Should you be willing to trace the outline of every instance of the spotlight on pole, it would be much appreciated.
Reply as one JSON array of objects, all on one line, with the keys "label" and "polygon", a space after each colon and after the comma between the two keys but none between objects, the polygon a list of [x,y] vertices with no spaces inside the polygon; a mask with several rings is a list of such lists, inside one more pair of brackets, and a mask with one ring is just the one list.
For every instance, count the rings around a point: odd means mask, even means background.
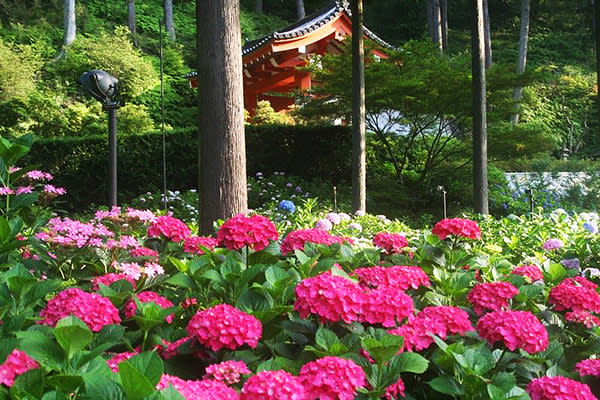
[{"label": "spotlight on pole", "polygon": [[111,206],[117,206],[117,110],[120,106],[119,93],[119,80],[115,77],[102,70],[91,70],[81,75],[80,81],[83,86],[92,96],[103,104],[103,109],[108,112],[109,144],[109,202]]}]

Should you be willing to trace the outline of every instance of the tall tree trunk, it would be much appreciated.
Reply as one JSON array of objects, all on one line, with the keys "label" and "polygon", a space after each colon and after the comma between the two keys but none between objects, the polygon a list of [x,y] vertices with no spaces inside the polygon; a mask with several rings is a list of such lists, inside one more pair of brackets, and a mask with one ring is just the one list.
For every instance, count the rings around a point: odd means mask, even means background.
[{"label": "tall tree trunk", "polygon": [[128,26],[132,36],[134,42],[137,46],[136,23],[136,19],[135,0],[128,0],[128,9],[127,7],[128,13]]},{"label": "tall tree trunk", "polygon": [[432,40],[439,48],[441,53],[443,49],[442,34],[441,11],[440,4],[440,0],[432,0],[432,21],[433,25],[432,30],[433,34],[432,36]]},{"label": "tall tree trunk", "polygon": [[427,9],[426,7],[427,15],[428,26],[429,32],[429,36],[433,39],[434,35],[434,31],[433,12],[433,8],[434,0],[428,0],[425,2]]},{"label": "tall tree trunk", "polygon": [[352,122],[352,205],[353,211],[359,210],[366,211],[366,118],[365,95],[364,66],[363,25],[363,0],[351,0],[352,22]]},{"label": "tall tree trunk", "polygon": [[262,14],[263,12],[263,0],[256,0],[255,3],[255,12],[259,14]]},{"label": "tall tree trunk", "polygon": [[176,42],[176,34],[174,25],[173,6],[173,0],[164,0],[164,9],[165,25],[167,32],[168,39],[172,42]]},{"label": "tall tree trunk", "polygon": [[[517,74],[521,74],[525,71],[528,43],[529,22],[530,10],[530,0],[521,0],[521,11],[520,30],[519,53],[519,58],[517,68],[516,70]],[[511,118],[513,125],[517,125],[519,120],[519,112],[520,106],[519,102],[522,98],[523,87],[516,87],[513,92],[513,98],[516,103],[516,111]]]},{"label": "tall tree trunk", "polygon": [[474,208],[476,212],[487,215],[489,211],[488,204],[487,152],[486,82],[484,25],[483,0],[471,0],[472,10],[472,72],[473,118],[473,127],[472,131],[473,139],[473,190]]},{"label": "tall tree trunk", "polygon": [[485,65],[486,69],[490,68],[492,64],[492,56],[491,33],[490,20],[488,8],[488,0],[483,0],[484,25],[485,57]]},{"label": "tall tree trunk", "polygon": [[64,47],[68,47],[75,41],[76,35],[76,21],[75,4],[75,0],[64,0],[64,39],[63,43]]},{"label": "tall tree trunk", "polygon": [[306,15],[305,13],[304,0],[298,0],[296,1],[297,5],[297,14],[298,20],[299,20],[303,19]]},{"label": "tall tree trunk", "polygon": [[600,121],[600,0],[595,0],[594,7],[594,14],[595,36],[596,57],[597,83],[598,93],[596,103],[597,101],[597,109],[599,121]]},{"label": "tall tree trunk", "polygon": [[196,1],[199,109],[198,127],[199,131],[199,158],[200,230],[201,234],[213,234],[213,222],[219,219],[227,218],[247,211],[246,160],[244,126],[243,81],[241,47],[240,14],[239,0]]},{"label": "tall tree trunk", "polygon": [[440,4],[441,26],[442,49],[447,51],[448,43],[448,25],[447,4],[447,0],[440,0]]}]

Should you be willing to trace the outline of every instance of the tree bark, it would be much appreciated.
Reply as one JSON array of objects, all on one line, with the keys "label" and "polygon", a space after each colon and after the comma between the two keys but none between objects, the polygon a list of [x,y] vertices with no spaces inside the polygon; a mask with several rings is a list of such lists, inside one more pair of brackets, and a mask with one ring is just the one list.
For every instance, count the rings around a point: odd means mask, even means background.
[{"label": "tree bark", "polygon": [[427,19],[428,23],[429,35],[432,39],[433,41],[434,33],[433,10],[433,8],[434,0],[427,0],[425,4],[426,4],[427,10],[426,8],[427,14]]},{"label": "tree bark", "polygon": [[488,8],[488,0],[483,0],[484,29],[485,33],[484,32],[485,42],[485,68],[488,69],[492,66],[492,56],[491,37],[491,33],[490,20]]},{"label": "tree bark", "polygon": [[263,12],[263,0],[256,0],[255,3],[255,12],[259,14],[262,14]]},{"label": "tree bark", "polygon": [[448,44],[448,25],[447,4],[447,0],[440,0],[441,27],[442,48],[444,51],[447,50]]},{"label": "tree bark", "polygon": [[433,25],[432,30],[433,35],[432,36],[432,41],[439,47],[440,53],[443,49],[442,32],[441,13],[440,0],[432,0],[432,21]]},{"label": "tree bark", "polygon": [[[523,74],[525,70],[528,44],[529,21],[530,11],[530,0],[521,0],[521,11],[520,30],[519,53],[519,58],[516,70],[517,74]],[[523,87],[516,87],[513,92],[513,98],[516,103],[516,112],[512,115],[511,119],[512,125],[517,125],[519,120],[520,101],[522,98]]]},{"label": "tree bark", "polygon": [[172,42],[176,42],[176,34],[174,25],[173,6],[173,0],[164,0],[164,8],[165,26],[167,31],[167,35],[168,39]]},{"label": "tree bark", "polygon": [[213,234],[213,222],[219,219],[224,219],[247,211],[246,161],[244,129],[244,118],[240,18],[239,0],[196,1],[198,70],[199,110],[198,126],[199,130],[199,154],[200,234]]},{"label": "tree bark", "polygon": [[353,211],[359,210],[366,211],[366,118],[365,95],[364,66],[363,23],[363,0],[351,0],[352,22],[352,131],[352,203]]},{"label": "tree bark", "polygon": [[132,36],[134,42],[137,46],[136,29],[136,19],[135,0],[128,0],[128,26]]},{"label": "tree bark", "polygon": [[484,24],[483,0],[471,0],[472,10],[472,73],[473,101],[473,126],[472,130],[473,138],[473,190],[474,208],[476,212],[483,214],[489,214],[488,201],[487,153],[487,135],[486,84]]},{"label": "tree bark", "polygon": [[306,15],[305,13],[304,0],[298,0],[296,1],[297,5],[297,14],[298,20],[299,20],[303,19]]},{"label": "tree bark", "polygon": [[75,41],[76,35],[76,23],[75,4],[75,0],[64,0],[64,39],[63,43],[64,47],[68,47]]},{"label": "tree bark", "polygon": [[594,15],[595,35],[596,59],[597,81],[598,93],[596,102],[598,115],[600,121],[600,0],[595,0],[594,5]]}]

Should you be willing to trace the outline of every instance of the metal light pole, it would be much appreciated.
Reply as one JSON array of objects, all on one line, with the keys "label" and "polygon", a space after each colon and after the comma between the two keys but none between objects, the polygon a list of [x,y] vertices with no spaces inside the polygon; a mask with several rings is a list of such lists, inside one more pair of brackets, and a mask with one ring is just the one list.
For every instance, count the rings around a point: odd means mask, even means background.
[{"label": "metal light pole", "polygon": [[104,110],[108,112],[109,144],[109,203],[112,207],[117,205],[117,110],[120,106],[119,96],[119,80],[115,77],[102,70],[91,70],[81,75],[80,80],[82,84],[93,97],[102,102]]}]

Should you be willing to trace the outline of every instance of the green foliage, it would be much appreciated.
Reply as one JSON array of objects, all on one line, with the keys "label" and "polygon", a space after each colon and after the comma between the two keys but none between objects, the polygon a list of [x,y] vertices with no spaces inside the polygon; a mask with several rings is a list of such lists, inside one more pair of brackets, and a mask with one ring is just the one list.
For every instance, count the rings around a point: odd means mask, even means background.
[{"label": "green foliage", "polygon": [[252,116],[251,121],[252,124],[293,124],[294,122],[293,118],[287,114],[279,113],[274,110],[268,100],[262,100],[258,101],[257,105],[254,111],[254,116]]},{"label": "green foliage", "polygon": [[11,44],[4,42],[0,37],[0,102],[5,102],[13,100],[25,100],[35,88],[35,79],[40,66],[40,61],[29,46],[11,46]]}]

